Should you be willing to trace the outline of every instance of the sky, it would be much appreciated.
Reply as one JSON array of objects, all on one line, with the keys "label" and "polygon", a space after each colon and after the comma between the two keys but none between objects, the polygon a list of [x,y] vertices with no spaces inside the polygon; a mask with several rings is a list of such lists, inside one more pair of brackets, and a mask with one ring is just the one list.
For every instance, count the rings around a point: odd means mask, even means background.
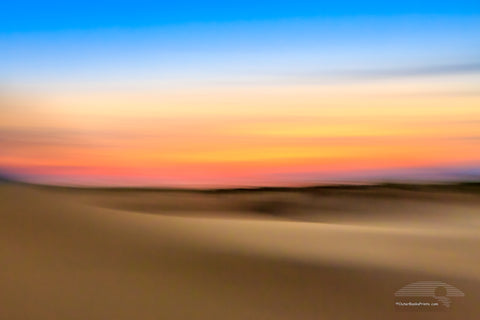
[{"label": "sky", "polygon": [[126,185],[195,187],[279,185],[358,182],[479,179],[480,172],[480,3],[476,1],[202,1],[5,1],[0,4],[0,172],[31,182],[73,185]]}]

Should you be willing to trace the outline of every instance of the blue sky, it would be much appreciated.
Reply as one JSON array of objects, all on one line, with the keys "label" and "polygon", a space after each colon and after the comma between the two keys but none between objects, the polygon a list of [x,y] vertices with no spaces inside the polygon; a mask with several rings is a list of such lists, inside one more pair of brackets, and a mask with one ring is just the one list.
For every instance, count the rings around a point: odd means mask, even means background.
[{"label": "blue sky", "polygon": [[109,86],[114,78],[116,83],[159,81],[167,79],[178,81],[240,83],[248,77],[251,82],[307,77],[312,74],[322,74],[403,68],[423,68],[475,64],[480,56],[480,39],[477,35],[480,28],[480,15],[453,15],[363,16],[349,17],[332,16],[308,18],[288,18],[252,21],[200,22],[178,23],[173,25],[105,27],[90,30],[88,23],[79,29],[44,30],[0,33],[0,82],[9,85],[43,85],[65,83],[102,83]]},{"label": "blue sky", "polygon": [[7,0],[0,3],[0,32],[50,31],[55,30],[111,28],[111,27],[132,28],[158,26],[173,24],[215,22],[268,20],[291,18],[334,17],[368,15],[374,16],[383,15],[387,16],[413,14],[471,15],[480,13],[480,3],[474,0],[468,1],[416,1],[412,0],[396,1],[260,1],[247,0],[241,1],[188,1],[182,0],[170,1],[37,1]]},{"label": "blue sky", "polygon": [[108,83],[112,78],[127,82],[144,80],[175,79],[182,81],[214,81],[227,83],[244,81],[241,77],[250,77],[250,81],[302,77],[309,73],[345,72],[378,69],[438,67],[462,64],[474,64],[480,59],[480,1],[252,1],[1,1],[0,9],[0,85],[30,84],[101,82]]}]

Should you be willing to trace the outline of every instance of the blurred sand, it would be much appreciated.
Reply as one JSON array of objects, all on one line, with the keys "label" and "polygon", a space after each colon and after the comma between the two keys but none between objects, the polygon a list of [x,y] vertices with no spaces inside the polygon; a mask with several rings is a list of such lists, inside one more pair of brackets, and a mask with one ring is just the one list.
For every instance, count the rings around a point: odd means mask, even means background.
[{"label": "blurred sand", "polygon": [[[4,183],[0,188],[0,319],[276,319],[480,319],[480,195],[466,192],[394,189],[383,187],[356,190],[340,189],[313,191],[259,191],[214,193],[132,190],[85,190],[36,187]],[[444,312],[396,312],[394,306],[394,292],[411,282],[424,280],[444,281],[464,291],[465,297],[454,300],[451,308]]]}]

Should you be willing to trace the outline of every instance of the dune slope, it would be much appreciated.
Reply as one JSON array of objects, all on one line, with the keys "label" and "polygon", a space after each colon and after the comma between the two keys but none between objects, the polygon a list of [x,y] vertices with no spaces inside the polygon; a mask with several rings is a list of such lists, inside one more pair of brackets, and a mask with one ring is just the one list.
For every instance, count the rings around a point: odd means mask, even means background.
[{"label": "dune slope", "polygon": [[[145,214],[149,207],[125,206],[124,197],[101,193],[76,195],[4,184],[0,189],[0,257],[2,264],[0,275],[0,319],[478,319],[480,315],[480,237],[476,202],[465,205],[453,200],[443,204],[431,199],[419,202],[403,199],[405,214],[403,219],[399,208],[388,213],[388,200],[372,198],[370,207],[358,197],[341,197],[348,206],[336,211],[338,222],[330,211],[302,207],[303,217],[324,222],[296,221],[263,215],[259,218],[240,204],[250,201],[242,197],[218,200],[185,193],[180,196],[187,204],[190,199],[195,205],[184,207],[182,216],[168,211],[165,205],[155,214]],[[438,280],[454,285],[465,293],[465,297],[454,301],[451,308],[443,312],[397,312],[394,307],[394,292],[409,283],[422,280]],[[143,196],[142,201],[157,204],[172,197],[151,193]],[[412,212],[427,211],[431,218],[412,220]],[[213,204],[221,202],[214,215],[208,213]],[[355,219],[355,208],[364,212],[361,219]],[[201,215],[196,208],[199,201],[205,204]],[[386,211],[366,214],[368,207]],[[235,203],[236,213],[232,214],[228,203]],[[332,205],[336,200],[331,197],[325,200]]]}]

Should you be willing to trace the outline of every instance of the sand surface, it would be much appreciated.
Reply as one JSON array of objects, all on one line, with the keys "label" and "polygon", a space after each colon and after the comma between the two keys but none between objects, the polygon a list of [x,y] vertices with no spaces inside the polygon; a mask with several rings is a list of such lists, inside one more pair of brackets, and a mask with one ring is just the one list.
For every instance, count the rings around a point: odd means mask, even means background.
[{"label": "sand surface", "polygon": [[[379,189],[358,191],[338,190],[314,193],[289,191],[281,192],[261,192],[215,193],[53,189],[10,184],[0,185],[0,319],[103,319],[276,319],[480,319],[480,195],[472,193],[418,191]],[[440,312],[400,312],[395,307],[395,292],[409,283],[428,280],[445,282],[461,290],[466,296],[453,299],[451,307]]]}]

